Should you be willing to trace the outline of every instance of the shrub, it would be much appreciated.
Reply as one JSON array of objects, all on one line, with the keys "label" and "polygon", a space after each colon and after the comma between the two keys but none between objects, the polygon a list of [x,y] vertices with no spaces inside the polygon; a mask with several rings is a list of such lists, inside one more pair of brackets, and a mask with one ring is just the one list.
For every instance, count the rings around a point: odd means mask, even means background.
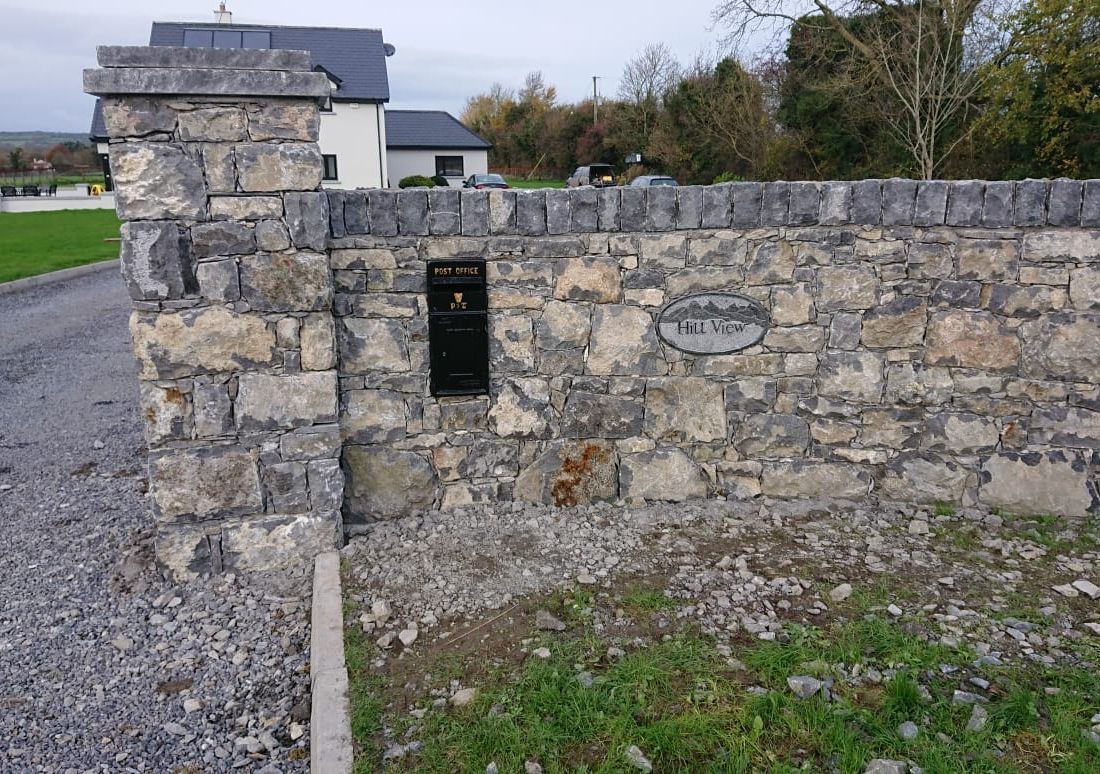
[{"label": "shrub", "polygon": [[441,175],[435,175],[431,179],[435,186],[444,187],[449,187],[450,184],[447,178]]},{"label": "shrub", "polygon": [[732,182],[740,182],[744,180],[743,176],[734,174],[729,172],[723,172],[715,177],[712,184],[718,184]]},{"label": "shrub", "polygon": [[412,175],[401,179],[398,187],[403,189],[413,187],[432,187],[435,185],[433,178],[421,175]]}]

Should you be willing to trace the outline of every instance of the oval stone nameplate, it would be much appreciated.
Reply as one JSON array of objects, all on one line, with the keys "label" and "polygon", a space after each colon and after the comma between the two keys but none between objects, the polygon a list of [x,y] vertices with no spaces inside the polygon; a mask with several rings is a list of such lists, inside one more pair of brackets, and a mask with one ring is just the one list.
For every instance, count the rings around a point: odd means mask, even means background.
[{"label": "oval stone nameplate", "polygon": [[712,292],[695,294],[674,300],[663,309],[657,321],[657,329],[661,338],[672,347],[690,354],[728,354],[754,345],[762,339],[770,324],[768,313],[758,302],[747,297],[731,293]]}]

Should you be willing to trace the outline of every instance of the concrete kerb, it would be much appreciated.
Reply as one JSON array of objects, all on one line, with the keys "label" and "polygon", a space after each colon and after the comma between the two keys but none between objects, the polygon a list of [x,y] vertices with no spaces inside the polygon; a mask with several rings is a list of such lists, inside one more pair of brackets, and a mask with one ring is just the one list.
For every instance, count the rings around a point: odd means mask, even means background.
[{"label": "concrete kerb", "polygon": [[315,563],[312,606],[310,668],[312,701],[311,714],[311,771],[315,774],[346,774],[352,770],[353,755],[348,692],[348,680],[344,651],[340,555],[336,550],[317,555]]},{"label": "concrete kerb", "polygon": [[15,280],[0,284],[0,295],[31,289],[47,284],[69,280],[112,268],[117,271],[120,263],[118,259],[108,260],[60,270],[30,277]]}]

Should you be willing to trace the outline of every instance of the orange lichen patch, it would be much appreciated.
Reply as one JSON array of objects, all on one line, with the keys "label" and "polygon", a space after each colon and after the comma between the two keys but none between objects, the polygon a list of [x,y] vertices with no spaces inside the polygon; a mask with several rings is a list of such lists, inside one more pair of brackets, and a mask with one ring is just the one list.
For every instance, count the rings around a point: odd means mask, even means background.
[{"label": "orange lichen patch", "polygon": [[609,453],[605,448],[586,443],[579,458],[567,456],[563,461],[560,472],[551,489],[554,505],[560,507],[573,507],[581,503],[581,491],[586,483],[590,480],[594,472],[594,465],[609,462]]}]

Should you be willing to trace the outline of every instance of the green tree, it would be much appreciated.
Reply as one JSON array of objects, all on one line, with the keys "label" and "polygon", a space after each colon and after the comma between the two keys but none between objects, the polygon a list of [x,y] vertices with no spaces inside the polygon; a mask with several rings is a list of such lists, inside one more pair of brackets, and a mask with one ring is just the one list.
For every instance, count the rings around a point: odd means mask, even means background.
[{"label": "green tree", "polygon": [[26,162],[22,148],[16,148],[8,153],[9,167],[14,171],[21,171],[26,167]]},{"label": "green tree", "polygon": [[1100,0],[1031,0],[1008,19],[1009,44],[997,61],[988,66],[987,104],[977,129],[985,142],[980,144],[1003,174],[1015,177],[1038,176],[1100,177]]}]

